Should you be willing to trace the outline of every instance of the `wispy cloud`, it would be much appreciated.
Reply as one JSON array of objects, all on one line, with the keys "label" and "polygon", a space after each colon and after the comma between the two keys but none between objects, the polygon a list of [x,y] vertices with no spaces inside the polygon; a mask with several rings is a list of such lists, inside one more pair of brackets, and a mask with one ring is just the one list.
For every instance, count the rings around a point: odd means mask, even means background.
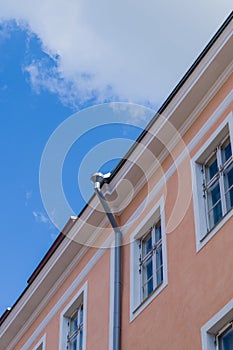
[{"label": "wispy cloud", "polygon": [[32,190],[28,190],[30,191],[26,191],[25,196],[25,206],[28,206],[28,204],[32,196]]},{"label": "wispy cloud", "polygon": [[68,79],[59,71],[55,59],[54,62],[54,66],[48,66],[48,63],[46,59],[42,59],[40,60],[33,60],[30,64],[23,67],[24,74],[26,73],[32,88],[38,94],[42,91],[46,90],[50,92],[58,95],[60,99],[63,104],[68,106],[75,110],[79,109],[82,104],[94,99],[98,101],[102,102],[100,96],[104,95],[106,99],[107,95],[99,92],[98,94],[92,90],[88,84],[88,77],[85,78],[85,84],[83,76],[79,77],[77,75],[75,79]]},{"label": "wispy cloud", "polygon": [[130,103],[117,103],[113,102],[109,104],[111,109],[113,110],[115,119],[117,120],[117,116],[119,115],[121,120],[124,118],[128,123],[132,123],[135,125],[142,126],[142,128],[145,124],[147,122],[154,116],[155,112],[155,110],[151,108],[136,104]]},{"label": "wispy cloud", "polygon": [[57,238],[58,234],[59,233],[52,233],[50,236],[51,240],[53,241]]},{"label": "wispy cloud", "polygon": [[32,197],[32,190],[28,191],[27,191],[25,195],[27,201],[28,200]]},{"label": "wispy cloud", "polygon": [[45,224],[50,223],[50,221],[48,217],[43,213],[38,211],[33,211],[32,213],[36,221],[36,222],[40,223],[44,223]]},{"label": "wispy cloud", "polygon": [[32,214],[35,219],[36,222],[40,224],[44,224],[48,227],[46,227],[49,231],[49,244],[53,244],[52,243],[57,237],[59,232],[58,232],[57,228],[53,225],[51,221],[47,215],[40,211],[33,211]]},{"label": "wispy cloud", "polygon": [[11,25],[9,24],[12,22],[1,22],[0,25],[0,42],[1,42],[9,38],[10,36],[10,29]]}]

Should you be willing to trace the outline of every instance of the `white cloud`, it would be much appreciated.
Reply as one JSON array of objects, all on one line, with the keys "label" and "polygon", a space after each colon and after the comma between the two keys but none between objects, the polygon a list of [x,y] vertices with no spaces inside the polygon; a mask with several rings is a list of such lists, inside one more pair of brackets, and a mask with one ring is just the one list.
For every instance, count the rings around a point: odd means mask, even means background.
[{"label": "white cloud", "polygon": [[27,200],[31,199],[32,195],[32,189],[31,191],[27,191],[25,195],[26,199]]},{"label": "white cloud", "polygon": [[117,121],[118,114],[122,120],[124,115],[128,123],[131,123],[135,125],[143,127],[148,120],[152,119],[152,118],[155,114],[156,111],[154,109],[140,105],[131,103],[122,103],[114,102],[110,103],[110,108],[113,110],[114,114],[114,119],[116,119]]},{"label": "white cloud", "polygon": [[[0,23],[0,43],[4,42],[7,39],[9,39],[10,35],[9,35],[11,27],[9,22],[4,22]],[[1,7],[1,3],[0,5]]]},{"label": "white cloud", "polygon": [[25,206],[28,206],[28,204],[32,196],[32,189],[31,191],[27,191],[25,195]]},{"label": "white cloud", "polygon": [[0,13],[2,18],[9,19],[16,19],[21,26],[26,26],[40,38],[43,49],[55,62],[54,69],[48,69],[46,62],[35,60],[25,67],[25,71],[29,74],[31,83],[38,92],[43,88],[59,95],[64,103],[69,103],[75,107],[79,104],[94,98],[99,102],[109,99],[116,99],[125,100],[137,103],[148,103],[154,106],[158,106],[175,85],[210,39],[232,9],[232,1],[207,0],[185,1],[144,1],[120,0],[113,2],[106,0],[93,1],[89,0],[20,0],[0,1]]},{"label": "white cloud", "polygon": [[36,221],[37,222],[41,223],[45,223],[46,224],[50,222],[49,218],[44,214],[42,212],[34,211],[32,213]]},{"label": "white cloud", "polygon": [[57,239],[58,233],[51,233],[50,237],[53,243],[54,240],[55,242],[56,237]]}]

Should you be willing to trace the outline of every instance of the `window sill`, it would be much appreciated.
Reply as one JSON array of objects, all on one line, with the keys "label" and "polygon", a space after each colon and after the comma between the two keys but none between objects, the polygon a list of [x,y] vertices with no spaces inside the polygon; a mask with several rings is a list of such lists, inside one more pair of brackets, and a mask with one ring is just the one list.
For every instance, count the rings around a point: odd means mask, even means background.
[{"label": "window sill", "polygon": [[134,320],[152,301],[158,296],[167,285],[168,284],[165,280],[157,286],[150,295],[145,298],[142,302],[131,311],[130,320],[130,322]]},{"label": "window sill", "polygon": [[197,248],[197,252],[202,249],[213,236],[219,231],[232,216],[233,212],[233,208],[231,208],[230,211],[228,211],[216,225],[201,238],[198,243]]}]

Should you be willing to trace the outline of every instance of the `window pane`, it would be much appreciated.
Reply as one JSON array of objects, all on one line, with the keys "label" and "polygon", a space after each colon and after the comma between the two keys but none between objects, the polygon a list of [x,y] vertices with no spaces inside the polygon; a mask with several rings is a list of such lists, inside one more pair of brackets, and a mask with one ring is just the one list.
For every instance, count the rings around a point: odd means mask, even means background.
[{"label": "window pane", "polygon": [[146,283],[143,287],[143,299],[144,299],[150,295],[153,291],[153,279],[152,279]]},{"label": "window pane", "polygon": [[233,328],[230,329],[223,334],[220,339],[220,349],[223,350],[232,350],[233,348]]},{"label": "window pane", "polygon": [[223,164],[231,157],[232,153],[230,139],[228,138],[224,143],[222,146],[222,158]]},{"label": "window pane", "polygon": [[152,277],[153,273],[152,261],[152,257],[150,257],[143,265],[143,277],[144,283],[150,279]]},{"label": "window pane", "polygon": [[158,243],[161,239],[161,225],[160,223],[156,225],[155,230],[155,243]]},{"label": "window pane", "polygon": [[142,274],[143,272],[143,296],[144,298],[148,296],[153,290],[153,270],[152,257],[150,257],[143,265]]},{"label": "window pane", "polygon": [[76,315],[72,320],[71,318],[70,325],[70,330],[72,334],[76,329],[77,331],[78,323],[78,317],[76,313]]},{"label": "window pane", "polygon": [[227,211],[231,209],[233,206],[233,165],[231,162],[230,166],[227,167],[224,172],[224,179],[225,191],[226,199]]},{"label": "window pane", "polygon": [[217,163],[216,152],[207,163],[206,166],[206,181],[209,182],[218,172],[218,167]]},{"label": "window pane", "polygon": [[162,245],[160,245],[156,250],[156,267],[157,269],[162,266],[163,262],[162,255]]},{"label": "window pane", "polygon": [[163,268],[162,267],[158,269],[156,273],[157,282],[157,286],[159,286],[163,281]]},{"label": "window pane", "polygon": [[70,350],[77,350],[77,336],[75,336],[70,342]]},{"label": "window pane", "polygon": [[79,341],[79,350],[82,350],[83,336],[83,331],[81,328],[80,332]]},{"label": "window pane", "polygon": [[208,204],[209,208],[213,207],[218,201],[220,198],[220,191],[219,180],[215,181],[213,185],[209,188],[207,192],[208,196]]},{"label": "window pane", "polygon": [[84,323],[83,322],[83,304],[80,308],[80,312],[79,310],[80,314],[80,324]]},{"label": "window pane", "polygon": [[207,191],[207,201],[209,216],[209,223],[211,229],[215,224],[217,224],[222,217],[222,209],[220,197],[220,189],[219,180],[218,180],[213,183],[213,184]]},{"label": "window pane", "polygon": [[213,184],[207,191],[207,201],[209,216],[209,220],[210,228],[211,228],[221,219],[222,215],[222,210],[220,198],[220,191],[219,180],[218,180],[213,183]]},{"label": "window pane", "polygon": [[143,239],[142,244],[142,253],[143,257],[147,255],[151,250],[152,252],[152,242],[151,231],[150,231],[147,236]]},{"label": "window pane", "polygon": [[210,228],[214,227],[220,220],[222,217],[222,211],[221,202],[217,202],[219,203],[213,208],[209,211],[209,220]]},{"label": "window pane", "polygon": [[162,245],[160,245],[156,250],[156,271],[157,287],[163,280],[163,264],[162,249]]}]

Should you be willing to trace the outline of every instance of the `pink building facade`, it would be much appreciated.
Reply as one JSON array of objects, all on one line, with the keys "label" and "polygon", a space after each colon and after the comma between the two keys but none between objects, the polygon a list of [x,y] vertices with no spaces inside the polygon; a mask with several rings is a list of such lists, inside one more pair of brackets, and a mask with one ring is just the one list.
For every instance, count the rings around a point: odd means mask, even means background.
[{"label": "pink building facade", "polygon": [[[173,92],[164,103],[145,132],[128,154],[128,159],[119,163],[107,184],[103,185],[101,189],[107,199],[122,232],[123,240],[121,251],[121,314],[120,349],[148,350],[152,349],[167,350],[233,350],[233,234],[232,230],[233,180],[233,15],[231,14]],[[113,349],[114,312],[114,283],[115,255],[113,230],[101,206],[98,196],[94,195],[78,217],[70,218],[64,229],[28,281],[28,286],[12,308],[4,313],[0,320],[0,350],[74,350]]]}]

